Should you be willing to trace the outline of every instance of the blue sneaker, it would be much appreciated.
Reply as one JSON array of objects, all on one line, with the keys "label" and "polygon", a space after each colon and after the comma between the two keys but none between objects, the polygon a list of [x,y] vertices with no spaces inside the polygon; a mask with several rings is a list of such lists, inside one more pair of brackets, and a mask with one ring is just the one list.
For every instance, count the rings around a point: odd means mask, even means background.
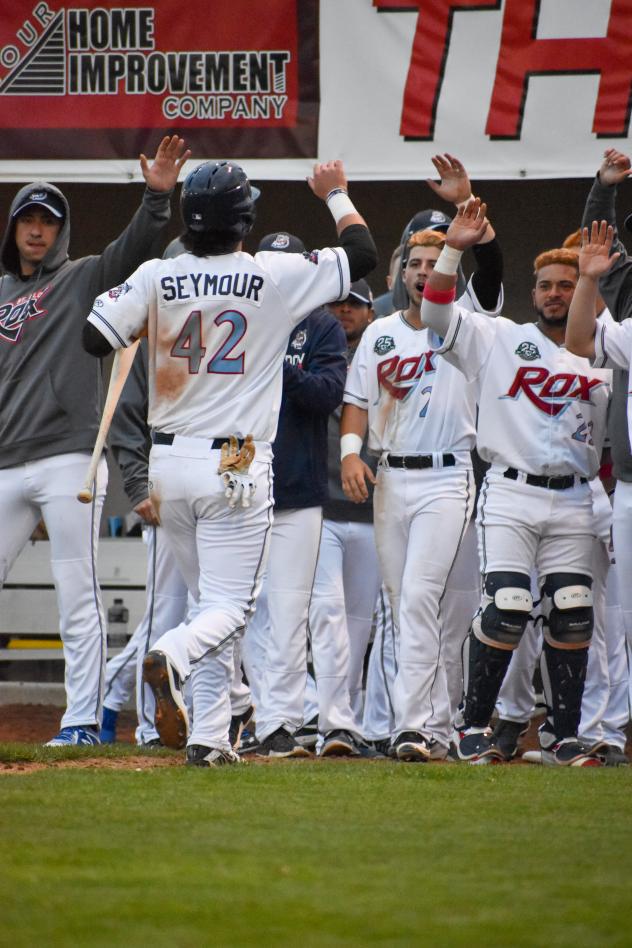
[{"label": "blue sneaker", "polygon": [[96,746],[101,744],[99,736],[95,728],[91,726],[69,726],[64,728],[52,739],[44,745],[49,747],[64,746]]},{"label": "blue sneaker", "polygon": [[111,744],[116,742],[116,727],[119,712],[106,707],[104,707],[102,724],[100,734],[100,740],[102,744]]}]

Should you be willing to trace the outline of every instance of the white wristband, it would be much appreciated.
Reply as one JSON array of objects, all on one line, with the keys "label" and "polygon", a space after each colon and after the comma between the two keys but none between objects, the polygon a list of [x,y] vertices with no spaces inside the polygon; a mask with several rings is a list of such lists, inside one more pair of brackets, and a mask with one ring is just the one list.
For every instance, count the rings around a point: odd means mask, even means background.
[{"label": "white wristband", "polygon": [[340,220],[346,216],[353,214],[357,214],[357,210],[350,199],[347,193],[343,191],[336,190],[328,196],[326,200],[327,206],[334,219],[335,223],[338,224]]},{"label": "white wristband", "polygon": [[446,275],[453,275],[457,273],[459,264],[462,256],[462,251],[456,249],[444,244],[443,248],[434,266],[434,271]]},{"label": "white wristband", "polygon": [[363,443],[363,439],[358,435],[354,433],[348,433],[341,436],[340,440],[341,460],[349,454],[358,454],[359,456]]}]

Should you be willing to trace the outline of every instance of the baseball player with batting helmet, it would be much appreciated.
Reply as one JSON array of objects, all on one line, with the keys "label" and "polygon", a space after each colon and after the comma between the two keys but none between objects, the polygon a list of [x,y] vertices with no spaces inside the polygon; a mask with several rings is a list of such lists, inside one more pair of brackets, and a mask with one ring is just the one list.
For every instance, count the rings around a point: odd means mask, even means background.
[{"label": "baseball player with batting helmet", "polygon": [[469,639],[469,665],[463,714],[455,738],[459,758],[479,763],[504,759],[491,734],[489,722],[507,668],[532,613],[531,572],[535,566],[541,590],[544,627],[543,676],[547,700],[557,740],[543,755],[546,764],[576,766],[597,764],[577,738],[588,652],[593,626],[592,593],[593,510],[589,480],[598,472],[609,393],[607,374],[591,369],[587,361],[572,355],[563,346],[567,312],[577,278],[576,255],[568,251],[552,252],[536,262],[536,285],[533,296],[538,320],[522,326],[502,317],[491,321],[453,304],[457,265],[464,249],[477,240],[487,227],[486,209],[477,198],[460,210],[447,233],[446,245],[424,289],[422,317],[442,339],[436,351],[479,387],[478,452],[491,466],[484,480],[478,507],[479,551],[484,584],[481,605],[473,623]]},{"label": "baseball player with batting helmet", "polygon": [[[234,663],[222,663],[222,649],[244,628],[265,565],[272,518],[271,444],[275,435],[281,395],[284,353],[291,330],[315,307],[347,295],[350,281],[374,268],[377,256],[368,228],[349,199],[343,165],[337,161],[315,166],[311,188],[327,205],[336,223],[341,245],[303,255],[264,252],[253,257],[240,249],[255,220],[255,193],[243,169],[231,162],[205,162],[187,176],[182,190],[181,209],[185,227],[184,243],[188,252],[170,260],[155,260],[141,266],[117,292],[99,296],[84,328],[84,346],[96,356],[127,345],[146,332],[149,338],[149,420],[153,429],[150,468],[151,497],[170,540],[176,560],[198,607],[188,622],[165,633],[145,658],[144,673],[156,699],[156,726],[163,743],[171,747],[185,746],[189,724],[180,686],[203,656],[211,655],[225,667],[225,690],[229,690]],[[234,761],[228,740],[231,707],[225,702],[226,740],[208,753],[214,764]]]},{"label": "baseball player with batting helmet", "polygon": [[0,586],[41,516],[50,538],[52,568],[60,616],[60,632],[64,648],[67,707],[53,744],[97,744],[100,723],[105,661],[106,629],[95,570],[96,544],[107,481],[106,461],[102,458],[98,467],[96,497],[91,506],[80,506],[76,500],[96,438],[102,392],[100,367],[82,350],[80,330],[94,295],[119,282],[152,253],[155,242],[170,218],[169,199],[181,166],[189,155],[180,137],[163,138],[152,165],[141,155],[141,169],[147,185],[140,207],[123,233],[100,254],[69,260],[70,218],[68,202],[60,190],[48,182],[37,181],[22,187],[13,200],[0,252],[4,275],[0,283],[0,436]]}]

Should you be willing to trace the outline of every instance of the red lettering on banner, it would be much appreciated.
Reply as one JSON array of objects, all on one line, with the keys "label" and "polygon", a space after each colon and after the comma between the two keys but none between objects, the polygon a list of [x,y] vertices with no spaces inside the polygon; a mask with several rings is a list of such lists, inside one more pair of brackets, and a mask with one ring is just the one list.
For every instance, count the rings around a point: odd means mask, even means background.
[{"label": "red lettering on banner", "polygon": [[445,69],[454,12],[461,10],[496,10],[500,8],[501,0],[415,0],[373,0],[378,11],[390,11],[395,12],[418,11],[418,16],[409,69],[405,88],[400,133],[406,139],[433,140],[437,107]]},{"label": "red lettering on banner", "polygon": [[598,73],[600,77],[592,130],[599,137],[626,137],[630,118],[632,75],[632,33],[630,29],[630,0],[612,0],[606,37],[543,39],[536,39],[540,0],[505,0],[504,18],[494,86],[485,132],[493,139],[515,139],[520,137],[529,79],[533,75],[579,74]]}]

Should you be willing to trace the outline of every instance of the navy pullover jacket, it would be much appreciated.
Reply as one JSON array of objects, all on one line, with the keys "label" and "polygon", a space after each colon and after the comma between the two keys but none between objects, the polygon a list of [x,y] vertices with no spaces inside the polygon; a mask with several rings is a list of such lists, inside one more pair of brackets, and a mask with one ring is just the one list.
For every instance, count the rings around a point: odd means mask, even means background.
[{"label": "navy pullover jacket", "polygon": [[274,495],[276,509],[303,508],[322,505],[327,498],[328,416],[341,404],[347,372],[345,333],[337,319],[324,307],[313,312],[296,327],[290,337],[284,364],[283,393],[277,434],[273,447]]}]

